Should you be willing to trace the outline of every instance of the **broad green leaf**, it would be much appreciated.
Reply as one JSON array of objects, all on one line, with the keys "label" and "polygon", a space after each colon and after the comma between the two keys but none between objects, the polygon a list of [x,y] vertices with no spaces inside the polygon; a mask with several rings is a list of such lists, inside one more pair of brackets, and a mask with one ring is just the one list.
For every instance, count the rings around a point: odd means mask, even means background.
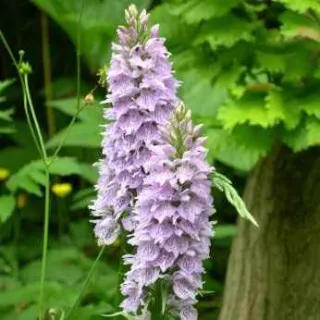
[{"label": "broad green leaf", "polygon": [[318,0],[302,0],[304,1],[298,0],[276,0],[274,1],[280,2],[284,4],[289,8],[294,11],[301,12],[299,13],[304,13],[311,9],[319,13],[320,13],[320,1]]},{"label": "broad green leaf", "polygon": [[93,164],[87,164],[81,163],[77,165],[80,167],[81,172],[81,176],[91,183],[94,184],[97,182],[98,176],[98,172],[97,167],[92,165]]},{"label": "broad green leaf", "polygon": [[320,141],[320,120],[313,117],[309,117],[306,121],[302,122],[297,128],[291,131],[284,131],[282,135],[283,141],[296,152],[304,150],[312,146],[319,145]]},{"label": "broad green leaf", "polygon": [[4,196],[0,196],[0,219],[1,223],[4,223],[12,214],[15,207],[15,198],[11,195],[2,195]]},{"label": "broad green leaf", "polygon": [[[8,188],[11,192],[17,192],[17,190],[21,189],[38,196],[42,196],[41,186],[44,186],[46,183],[45,168],[44,164],[42,160],[37,160],[31,162],[23,167],[17,172],[10,177],[6,184]],[[71,175],[82,175],[82,169],[78,162],[74,158],[66,157],[57,157],[54,161],[50,166],[49,170],[51,174],[62,176]]]},{"label": "broad green leaf", "polygon": [[[42,179],[44,174],[42,170],[43,166],[40,159],[39,161],[34,161],[24,166],[16,173],[11,176],[7,182],[6,185],[10,191],[14,193],[21,189],[33,194],[40,196],[42,195],[39,176],[42,175]],[[44,183],[44,179],[40,180]]]},{"label": "broad green leaf", "polygon": [[183,99],[186,104],[192,111],[193,115],[210,116],[215,116],[218,108],[225,101],[227,94],[225,89],[217,86],[213,86],[212,82],[212,78],[210,78],[210,72],[203,70],[195,69],[191,69],[186,71],[179,74],[180,78],[183,82],[183,86],[181,89],[181,95]]},{"label": "broad green leaf", "polygon": [[281,32],[286,38],[299,37],[306,38],[314,40],[320,43],[320,26],[318,22],[310,16],[304,15],[299,14],[295,12],[286,11],[281,18],[282,23]]},{"label": "broad green leaf", "polygon": [[236,100],[231,100],[218,110],[218,117],[222,122],[225,129],[230,129],[234,128],[238,124],[243,124],[247,122],[252,125],[259,125],[265,128],[276,125],[284,116],[283,111],[278,104],[266,104],[266,97],[264,94],[256,93],[252,93],[246,92],[240,99]]},{"label": "broad green leaf", "polygon": [[[14,124],[15,132],[9,137],[16,142],[20,147],[26,147],[34,152],[34,158],[38,156],[38,152],[34,144],[34,141],[30,132],[30,129],[26,121],[15,119],[14,120]],[[21,151],[21,153],[20,157],[24,157],[23,156],[27,150],[24,148],[24,151]],[[0,159],[2,158],[0,155]]]},{"label": "broad green leaf", "polygon": [[[102,118],[103,108],[98,102],[82,109],[78,115],[79,120],[74,123],[69,131],[68,127],[64,128],[48,141],[46,145],[47,148],[54,148],[58,146],[63,142],[63,145],[67,146],[95,148],[100,146],[101,142],[101,134],[102,130],[101,125],[106,122]],[[48,105],[70,116],[74,116],[77,111],[77,98],[67,98],[58,100],[50,101]]]},{"label": "broad green leaf", "polygon": [[[102,122],[103,106],[98,103],[100,102],[96,102],[83,108],[82,108],[77,117],[80,120],[94,123],[94,124]],[[47,103],[49,107],[54,108],[62,112],[67,115],[72,116],[76,114],[77,110],[77,106],[78,102],[76,97],[71,97],[73,98],[68,98],[50,101]],[[81,105],[82,107],[82,101],[80,101]]]},{"label": "broad green leaf", "polygon": [[29,148],[20,146],[18,147],[12,147],[4,148],[4,149],[0,151],[0,167],[10,169],[11,172],[15,172],[26,164],[33,160],[35,160],[38,156],[37,150],[33,149],[35,148]]},{"label": "broad green leaf", "polygon": [[[76,46],[79,27],[81,35],[81,52],[84,56],[92,72],[94,72],[108,61],[110,53],[111,42],[115,34],[115,27],[124,21],[124,10],[133,1],[127,0],[119,0],[115,1],[105,0],[92,0],[88,1],[70,0],[32,0],[36,5],[47,13],[63,28]],[[136,0],[135,3],[141,10],[142,7],[147,8],[150,2],[149,0]],[[80,12],[81,14],[81,20],[79,25]]]},{"label": "broad green leaf", "polygon": [[[98,304],[93,305],[89,305],[82,307],[78,308],[73,315],[75,319],[80,320],[85,320],[92,319],[101,318],[102,313],[111,313],[114,311],[114,307],[112,305],[105,302],[101,302]],[[93,316],[97,316],[95,317],[93,318]]]},{"label": "broad green leaf", "polygon": [[230,10],[236,6],[241,1],[237,0],[214,0],[216,1],[208,0],[189,0],[183,5],[176,6],[172,6],[172,10],[174,14],[178,15],[183,18],[186,22],[191,24],[200,22],[203,20],[208,20],[213,17],[218,17],[223,16],[230,12]]},{"label": "broad green leaf", "polygon": [[245,71],[245,67],[237,63],[230,65],[222,69],[216,79],[215,83],[218,87],[219,88],[223,88],[227,89],[234,88],[240,77]]},{"label": "broad green leaf", "polygon": [[298,124],[300,120],[301,116],[301,110],[292,97],[290,92],[283,92],[281,88],[273,87],[269,92],[265,99],[266,103],[266,107],[269,112],[269,117],[272,117],[273,119],[282,120],[284,123],[287,129],[294,129]]},{"label": "broad green leaf", "polygon": [[2,111],[0,109],[0,119],[3,120],[8,121],[12,121],[13,109],[10,109]]},{"label": "broad green leaf", "polygon": [[318,92],[315,92],[311,94],[304,97],[301,97],[298,101],[297,99],[297,103],[299,103],[301,109],[306,112],[309,116],[314,116],[319,119],[320,119],[320,96]]},{"label": "broad green leaf", "polygon": [[63,146],[79,147],[92,148],[99,148],[101,144],[101,133],[103,130],[100,125],[102,123],[97,123],[95,124],[91,122],[80,122],[74,124],[68,135],[65,140],[67,129],[66,128],[60,131],[53,137],[47,142],[46,147],[49,149],[55,148],[63,142]]},{"label": "broad green leaf", "polygon": [[[0,291],[0,306],[2,307],[13,306],[17,306],[18,304],[23,302],[26,303],[37,301],[39,292],[40,284],[39,282],[34,282],[22,287],[17,287],[13,289],[6,291]],[[45,287],[46,293],[51,292],[57,290],[62,286],[57,283],[52,283],[46,282]]]},{"label": "broad green leaf", "polygon": [[78,162],[75,158],[67,157],[59,157],[54,160],[54,161],[50,166],[50,173],[62,176],[77,174],[81,175],[82,171],[82,169]]},{"label": "broad green leaf", "polygon": [[259,126],[250,126],[246,125],[238,125],[233,129],[232,133],[232,137],[235,143],[240,147],[245,148],[249,152],[251,152],[259,157],[265,156],[271,149],[274,139],[275,132],[271,129],[265,129]]},{"label": "broad green leaf", "polygon": [[257,60],[259,64],[267,70],[274,73],[284,73],[286,69],[286,61],[285,56],[278,53],[271,53],[263,51],[258,51],[256,54]]},{"label": "broad green leaf", "polygon": [[208,42],[213,50],[216,50],[220,46],[230,47],[240,40],[249,41],[253,41],[254,39],[252,32],[256,27],[255,23],[244,20],[239,18],[232,14],[222,17],[212,19],[204,23],[199,32],[199,34],[195,40],[194,44],[197,45],[206,42]]},{"label": "broad green leaf", "polygon": [[9,126],[1,127],[0,125],[0,134],[11,134],[15,132],[15,130],[13,126]]},{"label": "broad green leaf", "polygon": [[238,144],[233,135],[229,132],[220,128],[211,129],[207,129],[205,133],[208,139],[207,144],[209,151],[209,160],[217,159],[217,160],[238,170],[246,172],[253,168],[261,156],[261,152],[259,151],[247,149],[244,145]]},{"label": "broad green leaf", "polygon": [[195,32],[191,27],[187,25],[180,19],[176,19],[172,12],[167,4],[164,4],[157,6],[151,11],[150,20],[150,24],[160,24],[160,35],[166,38],[168,44],[172,47],[177,47],[189,43],[190,39],[190,34]]},{"label": "broad green leaf", "polygon": [[75,211],[76,210],[84,209],[88,209],[90,204],[91,204],[94,199],[95,199],[96,195],[91,191],[91,193],[90,194],[83,197],[82,198],[75,201],[73,203],[70,208]]},{"label": "broad green leaf", "polygon": [[[51,259],[49,254],[48,260],[47,275],[47,281],[55,281],[63,283],[69,286],[73,285],[77,283],[83,279],[85,275],[85,271],[79,267],[76,263],[68,261],[68,258],[64,260],[62,259],[55,260]],[[39,277],[39,272],[41,269],[41,261],[37,260],[32,262],[24,267],[21,273],[21,278],[25,281],[30,282],[37,281]]]},{"label": "broad green leaf", "polygon": [[5,79],[7,80],[0,81],[0,92],[3,91],[13,83],[15,82],[15,79]]}]

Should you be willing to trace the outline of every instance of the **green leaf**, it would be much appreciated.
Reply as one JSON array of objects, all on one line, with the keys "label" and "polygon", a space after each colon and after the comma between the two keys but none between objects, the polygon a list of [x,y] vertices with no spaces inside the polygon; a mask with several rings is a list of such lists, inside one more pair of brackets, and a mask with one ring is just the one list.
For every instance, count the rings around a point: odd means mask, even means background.
[{"label": "green leaf", "polygon": [[193,115],[210,116],[215,116],[218,108],[225,100],[227,96],[226,89],[217,86],[213,86],[212,82],[212,78],[210,78],[210,72],[208,69],[207,71],[199,69],[191,69],[182,73],[182,71],[179,75],[184,84],[181,90],[181,95],[183,99],[186,104],[192,111]]},{"label": "green leaf", "polygon": [[[46,143],[46,147],[50,149],[55,148],[63,142],[63,145],[67,146],[78,147],[95,148],[100,147],[101,141],[101,131],[102,133],[101,125],[105,122],[103,119],[103,107],[98,103],[86,107],[79,113],[78,117],[80,121],[75,122],[69,132],[67,127],[63,129],[59,132]],[[77,98],[66,98],[68,99],[63,99],[51,101],[47,105],[58,110],[69,116],[75,116],[77,109]],[[68,134],[67,138],[65,139],[67,132]]]},{"label": "green leaf", "polygon": [[[42,160],[36,160],[24,166],[17,172],[10,177],[6,184],[9,190],[14,193],[19,189],[21,189],[38,196],[42,196],[41,186],[44,186],[46,182],[45,172],[45,168],[44,164]],[[80,164],[74,158],[66,157],[57,157],[54,161],[50,166],[49,170],[51,174],[62,176],[71,175],[75,174],[78,175],[82,175],[82,168]]]},{"label": "green leaf", "polygon": [[152,11],[150,17],[150,25],[156,24],[160,24],[160,35],[166,38],[169,45],[169,47],[177,47],[189,43],[190,39],[190,34],[195,32],[190,26],[186,25],[182,19],[177,19],[173,14],[170,6],[166,4],[162,4],[155,7]]},{"label": "green leaf", "polygon": [[298,127],[291,131],[284,130],[282,137],[284,142],[296,152],[304,150],[312,146],[319,145],[320,141],[320,119],[313,117],[309,117],[308,119],[302,122]]},{"label": "green leaf", "polygon": [[[105,1],[95,0],[87,1],[71,0],[67,1],[63,0],[32,0],[38,7],[47,13],[63,28],[75,45],[77,41],[78,29],[80,26],[81,38],[81,52],[84,56],[92,72],[94,72],[100,67],[104,65],[110,56],[110,52],[111,42],[115,34],[115,27],[124,21],[124,10],[132,1],[128,0],[116,1]],[[136,0],[135,3],[139,8],[147,8],[150,2],[149,0]],[[81,22],[79,25],[79,17],[81,11]]]},{"label": "green leaf", "polygon": [[206,42],[208,42],[213,50],[217,49],[220,46],[230,47],[240,40],[249,41],[255,40],[251,32],[257,27],[255,23],[244,20],[239,18],[232,14],[229,15],[222,17],[212,19],[206,22],[200,30],[199,34],[195,40],[194,44],[197,45]]},{"label": "green leaf", "polygon": [[274,131],[271,129],[265,129],[258,126],[238,125],[233,129],[232,133],[232,137],[237,145],[242,147],[251,152],[256,154],[259,157],[265,156],[271,149],[274,139]]},{"label": "green leaf", "polygon": [[11,176],[7,182],[6,185],[11,192],[15,193],[19,188],[33,194],[40,196],[42,195],[40,185],[40,181],[44,182],[44,179],[39,179],[40,175],[44,175],[43,170],[43,166],[40,160],[34,161],[24,166],[16,173]]},{"label": "green leaf", "polygon": [[[77,283],[83,279],[85,275],[85,271],[79,267],[76,263],[72,262],[72,260],[67,258],[65,259],[62,258],[58,259],[51,259],[50,253],[48,258],[47,277],[48,281],[55,281],[63,283],[69,286],[73,285]],[[21,272],[21,277],[24,281],[31,282],[36,281],[39,277],[39,270],[41,270],[41,261],[37,260],[32,262],[25,266]]]},{"label": "green leaf", "polygon": [[0,109],[0,119],[3,120],[8,121],[12,121],[13,109],[10,109],[2,111]]},{"label": "green leaf", "polygon": [[11,195],[2,195],[4,196],[0,196],[0,219],[1,223],[4,223],[12,214],[15,207],[15,198]]},{"label": "green leaf", "polygon": [[0,127],[0,134],[11,134],[15,132],[15,131],[14,127],[10,126],[5,126],[7,127]]},{"label": "green leaf", "polygon": [[311,93],[311,94],[304,97],[302,97],[296,102],[302,110],[306,112],[306,114],[310,116],[314,116],[319,119],[320,119],[320,96],[318,92],[314,92],[316,93]]},{"label": "green leaf", "polygon": [[275,53],[263,51],[257,51],[256,54],[257,60],[259,64],[267,70],[274,73],[284,73],[286,70],[286,61],[285,56],[278,53]]},{"label": "green leaf", "polygon": [[236,6],[241,1],[237,0],[214,0],[216,1],[208,0],[193,0],[187,1],[184,5],[172,6],[172,12],[176,15],[182,16],[183,19],[188,23],[192,24],[201,22],[203,20],[208,20],[213,17],[218,17],[223,16],[230,12],[230,10]]},{"label": "green leaf", "polygon": [[[314,40],[318,42],[320,41],[320,26],[318,22],[314,19],[308,15],[302,15],[296,12],[286,11],[281,17],[282,26],[281,29],[281,33],[284,37],[288,38],[299,37],[306,38]],[[320,13],[320,8],[319,11]]]},{"label": "green leaf", "polygon": [[21,147],[9,147],[4,149],[0,151],[0,167],[10,169],[11,172],[14,172],[18,170],[26,164],[38,157],[37,151],[33,148],[27,148],[23,147],[19,146]]},{"label": "green leaf", "polygon": [[60,145],[63,140],[65,146],[76,147],[95,148],[99,148],[101,144],[101,136],[102,128],[100,127],[100,123],[95,125],[90,122],[80,122],[73,125],[66,139],[65,138],[67,132],[66,128],[59,132],[47,142],[46,147],[49,149],[55,148]]},{"label": "green leaf", "polygon": [[[112,313],[114,309],[114,307],[110,304],[103,302],[98,303],[100,304],[91,305],[87,305],[83,307],[77,309],[74,313],[73,318],[79,320],[86,320],[91,319],[101,318],[101,314],[108,312]],[[93,316],[97,316],[95,317],[93,318]]]},{"label": "green leaf", "polygon": [[3,91],[13,83],[15,82],[15,79],[5,79],[7,80],[0,81],[0,92],[2,92]]},{"label": "green leaf", "polygon": [[94,184],[97,182],[98,178],[98,172],[97,167],[92,165],[93,164],[86,164],[82,163],[77,165],[80,167],[81,175],[84,178],[91,183]]},{"label": "green leaf", "polygon": [[215,171],[214,170],[213,177],[213,186],[217,188],[221,191],[225,193],[225,195],[230,203],[231,204],[233,205],[241,217],[247,219],[257,227],[258,227],[258,224],[254,218],[250,213],[247,208],[245,204],[239,195],[236,190],[232,185],[231,181],[223,175]]},{"label": "green leaf", "polygon": [[[261,140],[259,139],[256,140],[256,144],[260,147],[258,148],[246,148],[246,140],[242,139],[241,135],[237,141],[234,134],[233,134],[220,128],[209,128],[205,133],[208,139],[207,144],[209,151],[208,157],[210,162],[215,159],[238,170],[246,172],[253,168],[261,156],[267,152],[269,147],[265,140],[267,139],[265,138]],[[251,131],[249,130],[247,134],[251,137],[251,141],[255,141],[252,138],[255,131]],[[243,130],[245,133],[247,129],[254,127],[246,126],[246,129]],[[258,138],[261,135],[257,135]],[[238,143],[240,139],[241,143]]]},{"label": "green leaf", "polygon": [[55,174],[57,175],[64,176],[76,174],[81,175],[82,171],[82,169],[78,162],[75,158],[67,157],[59,157],[54,160],[54,161],[50,166],[49,170],[51,174]]},{"label": "green leaf", "polygon": [[266,95],[259,93],[254,93],[246,92],[240,99],[236,100],[232,100],[230,99],[228,103],[219,109],[218,114],[218,119],[221,120],[225,129],[230,129],[234,128],[237,124],[243,124],[247,122],[252,125],[259,125],[265,128],[273,126],[279,122],[279,120],[284,118],[283,110],[281,108],[279,101],[274,101],[275,103],[266,103]]},{"label": "green leaf", "polygon": [[[97,123],[102,121],[103,107],[98,102],[94,102],[94,103],[82,109],[78,116],[78,119],[88,122]],[[60,111],[69,116],[73,116],[76,114],[77,110],[77,106],[78,102],[76,97],[71,97],[73,98],[68,98],[50,101],[46,104],[50,107]],[[81,103],[82,105],[82,100]]]},{"label": "green leaf", "polygon": [[300,120],[301,116],[301,110],[292,97],[290,92],[283,92],[281,88],[277,87],[273,87],[269,92],[265,99],[266,103],[266,107],[269,112],[269,116],[276,120],[276,124],[280,120],[282,120],[288,129],[294,129],[298,124]]},{"label": "green leaf", "polygon": [[[37,301],[39,292],[40,284],[39,282],[34,282],[27,285],[23,287],[17,287],[13,289],[6,291],[0,291],[0,307],[16,306],[20,303],[26,303],[33,302]],[[49,293],[58,289],[62,286],[57,283],[53,283],[45,282],[45,288],[46,292]]]},{"label": "green leaf", "polygon": [[235,87],[240,77],[245,71],[245,67],[237,63],[231,64],[231,66],[229,62],[229,65],[221,70],[215,82],[215,84],[219,87],[217,88],[222,88],[229,89]]},{"label": "green leaf", "polygon": [[299,13],[304,13],[311,9],[319,13],[320,13],[320,1],[318,0],[302,0],[304,1],[298,0],[275,0],[284,4],[289,8],[294,11],[301,12]]}]

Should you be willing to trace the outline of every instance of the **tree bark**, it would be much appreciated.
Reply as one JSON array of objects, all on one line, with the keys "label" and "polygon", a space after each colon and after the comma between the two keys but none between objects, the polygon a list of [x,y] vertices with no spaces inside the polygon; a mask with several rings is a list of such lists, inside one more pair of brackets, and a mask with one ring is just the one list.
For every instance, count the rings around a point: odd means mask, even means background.
[{"label": "tree bark", "polygon": [[259,163],[250,175],[245,191],[244,198],[250,211],[259,223],[259,229],[255,227],[247,221],[240,219],[238,223],[237,235],[234,240],[228,266],[223,306],[218,320],[320,320],[320,152],[319,148],[313,148],[301,153],[295,154],[284,147],[274,151]]}]

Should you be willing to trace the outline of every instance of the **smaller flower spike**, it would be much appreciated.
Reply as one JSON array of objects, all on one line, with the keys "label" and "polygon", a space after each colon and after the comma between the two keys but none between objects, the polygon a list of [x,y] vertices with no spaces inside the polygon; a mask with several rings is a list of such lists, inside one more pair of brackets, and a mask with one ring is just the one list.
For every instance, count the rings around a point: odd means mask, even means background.
[{"label": "smaller flower spike", "polygon": [[[157,24],[149,29],[147,25],[149,15],[143,10],[139,16],[137,8],[131,4],[125,13],[127,27],[121,26],[117,29],[119,44],[113,44],[111,64],[107,73],[108,93],[106,102],[111,104],[113,108],[105,110],[105,116],[109,121],[104,134],[103,145],[103,158],[99,164],[99,179],[96,186],[97,198],[91,207],[95,225],[95,234],[100,245],[110,244],[116,240],[122,227],[128,231],[133,231],[132,208],[134,204],[134,198],[141,187],[148,170],[142,165],[148,161],[151,155],[153,146],[157,144],[160,136],[159,125],[163,125],[169,118],[178,100],[176,94],[178,83],[174,78],[172,69],[168,58],[169,54],[164,45],[164,39],[159,37]],[[127,217],[124,217],[123,212],[127,212]]]},{"label": "smaller flower spike", "polygon": [[210,247],[210,239],[213,232],[210,217],[213,213],[210,177],[212,169],[206,162],[207,149],[203,147],[205,139],[199,136],[200,126],[193,126],[190,113],[181,103],[177,108],[171,119],[161,131],[161,140],[159,144],[152,147],[153,154],[148,162],[144,164],[145,169],[150,174],[145,178],[143,186],[137,197],[134,219],[136,223],[136,227],[129,242],[136,247],[135,255],[126,255],[125,262],[132,265],[122,286],[122,292],[126,299],[122,302],[123,311],[137,313],[146,302],[148,294],[148,287],[159,281],[165,281],[169,288],[167,305],[171,314],[185,320],[197,319],[197,311],[193,306],[196,301],[197,292],[202,286],[201,276],[204,271],[202,261],[209,257]]}]

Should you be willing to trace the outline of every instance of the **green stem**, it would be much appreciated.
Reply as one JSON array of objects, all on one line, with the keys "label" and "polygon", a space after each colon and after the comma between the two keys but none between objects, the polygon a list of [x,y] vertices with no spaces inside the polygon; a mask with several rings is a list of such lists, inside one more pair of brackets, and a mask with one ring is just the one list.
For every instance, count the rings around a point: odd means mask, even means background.
[{"label": "green stem", "polygon": [[77,105],[76,112],[73,117],[68,127],[65,135],[55,151],[48,165],[50,168],[50,166],[58,155],[66,140],[70,133],[72,127],[80,112],[82,111],[83,107],[81,107],[81,97],[80,93],[81,89],[81,65],[80,61],[81,53],[81,25],[82,13],[84,8],[85,0],[82,0],[81,9],[80,7],[77,29],[77,36],[76,55],[76,59],[77,81]]},{"label": "green stem", "polygon": [[[41,269],[40,289],[39,298],[39,318],[40,320],[44,319],[43,307],[44,303],[44,286],[46,269],[47,259],[48,241],[49,229],[50,207],[50,177],[49,168],[47,164],[47,155],[43,138],[37,118],[35,112],[29,88],[28,79],[27,75],[22,76],[19,69],[19,65],[12,52],[1,30],[0,31],[0,37],[8,53],[12,60],[14,65],[17,70],[23,91],[24,107],[28,124],[33,138],[42,158],[45,164],[46,183],[45,188],[45,204],[43,242],[42,262]],[[27,109],[29,104],[29,110]]]},{"label": "green stem", "polygon": [[118,270],[117,289],[117,293],[115,299],[115,308],[117,309],[119,306],[121,302],[121,297],[122,297],[120,289],[120,286],[123,281],[124,267],[123,261],[122,258],[125,253],[126,236],[124,231],[121,232],[120,241],[120,256]]},{"label": "green stem", "polygon": [[65,134],[63,138],[56,149],[53,155],[50,159],[48,163],[49,168],[58,155],[63,146],[69,135],[73,125],[77,118],[80,112],[83,110],[84,106],[83,106],[79,108],[78,108],[76,112],[70,122],[68,126]]},{"label": "green stem", "polygon": [[24,83],[22,83],[23,97],[23,101],[24,109],[28,125],[33,139],[40,156],[41,158],[42,156],[42,152],[33,127],[30,115],[28,108],[27,99],[27,95],[26,95]]},{"label": "green stem", "polygon": [[42,263],[41,268],[40,288],[39,303],[39,318],[40,320],[44,319],[44,315],[43,311],[44,305],[44,287],[46,272],[47,259],[48,243],[49,230],[50,210],[50,176],[49,171],[47,166],[46,168],[46,172],[45,199],[45,214],[44,218],[43,237]]},{"label": "green stem", "polygon": [[35,113],[35,109],[33,105],[29,88],[28,77],[28,75],[24,75],[25,92],[26,92],[27,99],[30,109],[32,119],[34,123],[36,133],[38,137],[40,146],[42,153],[43,159],[47,165],[47,153],[45,147],[44,141],[39,124]]},{"label": "green stem", "polygon": [[23,94],[24,108],[28,125],[31,132],[32,137],[39,152],[40,156],[42,156],[42,155],[39,143],[36,137],[36,135],[33,127],[28,109],[27,102],[27,97],[25,89],[25,83],[24,83],[22,75],[20,74],[18,62],[15,58],[12,51],[1,30],[0,31],[0,38],[4,45],[16,69],[21,83]]},{"label": "green stem", "polygon": [[163,314],[162,291],[162,282],[161,280],[157,282],[155,288],[155,293],[152,310],[151,309],[152,316],[151,314],[152,320],[161,320],[165,319],[165,315]]},{"label": "green stem", "polygon": [[14,240],[13,238],[14,248],[15,261],[14,264],[14,274],[17,280],[18,278],[19,280],[19,249],[20,229],[20,209],[17,209],[15,215],[14,214],[13,228]]},{"label": "green stem", "polygon": [[86,290],[92,276],[105,249],[105,247],[102,247],[91,268],[84,282],[79,294],[68,313],[67,314],[65,320],[72,319],[71,317],[74,312],[81,301],[83,295]]}]

